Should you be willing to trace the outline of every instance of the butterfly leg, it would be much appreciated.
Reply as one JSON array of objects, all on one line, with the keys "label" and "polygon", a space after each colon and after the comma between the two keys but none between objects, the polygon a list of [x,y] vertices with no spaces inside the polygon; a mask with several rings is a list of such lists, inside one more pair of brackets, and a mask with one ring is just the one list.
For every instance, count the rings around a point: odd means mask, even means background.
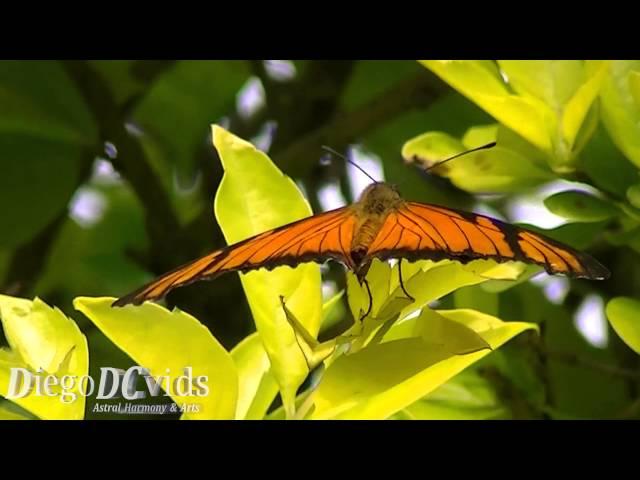
[{"label": "butterfly leg", "polygon": [[367,316],[371,313],[373,300],[371,291],[367,280],[363,278],[363,284],[364,282],[367,292],[369,301],[368,306],[368,308],[365,314],[361,316],[360,320],[361,324]]},{"label": "butterfly leg", "polygon": [[402,272],[401,268],[403,259],[399,259],[398,263],[399,283],[402,290],[406,297],[412,301],[415,301],[415,298],[410,295],[407,291],[404,285],[402,276]]}]

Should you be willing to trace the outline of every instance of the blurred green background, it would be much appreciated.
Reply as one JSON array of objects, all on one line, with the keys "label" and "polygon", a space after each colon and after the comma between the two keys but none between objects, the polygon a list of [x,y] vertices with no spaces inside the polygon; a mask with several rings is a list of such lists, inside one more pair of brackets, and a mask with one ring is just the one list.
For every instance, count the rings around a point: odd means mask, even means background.
[{"label": "blurred green background", "polygon": [[[472,90],[484,81],[467,63],[468,72],[448,74],[441,66],[409,61],[119,61],[0,61],[0,216],[4,227],[0,236],[0,292],[27,298],[38,296],[76,320],[89,340],[90,373],[95,376],[101,366],[128,367],[134,363],[71,306],[75,296],[120,296],[165,271],[225,244],[213,214],[213,199],[223,171],[211,142],[210,124],[217,123],[262,149],[302,187],[315,213],[353,201],[367,181],[337,158],[323,162],[322,144],[350,154],[374,176],[398,185],[405,198],[475,211],[551,230],[547,233],[593,254],[613,272],[609,281],[593,282],[541,275],[502,291],[486,292],[472,286],[442,299],[442,307],[472,307],[504,319],[540,323],[542,338],[517,337],[434,398],[452,411],[471,394],[467,407],[492,405],[501,418],[640,418],[640,363],[638,355],[619,337],[605,317],[605,306],[612,298],[640,296],[640,180],[638,176],[640,133],[638,62],[612,62],[590,77],[591,66],[584,62],[547,66],[488,62],[482,67],[500,73],[505,91],[537,107],[537,101],[569,111],[567,98],[593,91],[566,155],[555,143],[547,151],[516,127],[530,120],[509,118],[494,108],[500,98]],[[255,329],[238,277],[230,275],[218,281],[198,283],[169,293],[165,304],[179,307],[205,323],[228,350]],[[496,133],[499,145],[511,151],[497,156],[494,165],[506,165],[500,181],[475,189],[483,172],[442,178],[405,163],[401,152],[407,141],[427,132],[435,132],[424,151],[438,153],[447,138],[469,148]],[[325,272],[327,296],[345,286],[343,268],[330,264]],[[560,80],[578,69],[585,79],[566,94]],[[518,162],[534,162],[538,177],[525,168],[517,174],[508,169]],[[544,200],[563,191],[583,192],[579,198]],[[344,330],[352,322],[346,314],[326,336]],[[553,99],[544,97],[553,81]],[[541,125],[552,125],[542,113]],[[562,122],[552,128],[571,129]]]}]

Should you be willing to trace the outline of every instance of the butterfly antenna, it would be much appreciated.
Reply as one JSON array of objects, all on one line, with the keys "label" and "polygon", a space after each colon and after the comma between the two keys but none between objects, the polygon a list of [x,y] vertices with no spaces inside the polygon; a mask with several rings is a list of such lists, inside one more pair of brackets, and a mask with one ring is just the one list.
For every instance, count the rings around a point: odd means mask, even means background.
[{"label": "butterfly antenna", "polygon": [[467,154],[482,150],[487,149],[493,148],[498,143],[492,142],[485,145],[468,150],[464,151],[432,165],[423,171],[427,172],[436,167],[440,166],[445,163]]},{"label": "butterfly antenna", "polygon": [[355,167],[359,170],[375,183],[380,183],[368,173],[360,166],[348,158],[331,148],[327,146],[323,145],[321,148],[337,156]]}]

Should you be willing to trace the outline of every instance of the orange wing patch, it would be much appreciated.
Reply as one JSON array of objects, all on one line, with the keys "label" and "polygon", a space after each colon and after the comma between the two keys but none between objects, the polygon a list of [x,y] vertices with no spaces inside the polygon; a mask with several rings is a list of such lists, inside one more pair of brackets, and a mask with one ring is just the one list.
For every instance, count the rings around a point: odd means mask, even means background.
[{"label": "orange wing patch", "polygon": [[609,271],[593,258],[539,234],[480,215],[447,209],[443,207],[413,202],[406,202],[389,215],[370,247],[367,254],[368,258],[405,258],[409,260],[429,259],[434,260],[449,258],[465,263],[475,259],[492,259],[499,262],[512,261],[520,261],[543,266],[547,272],[564,274],[575,277],[593,279],[604,279],[609,277]]},{"label": "orange wing patch", "polygon": [[172,289],[205,279],[212,279],[223,273],[234,271],[244,272],[262,268],[271,269],[283,265],[295,266],[304,262],[323,262],[329,259],[340,261],[350,268],[354,267],[349,251],[356,221],[351,208],[346,207],[314,216],[268,231],[212,253],[182,266],[161,276],[138,290],[114,302],[113,306],[123,306],[130,303],[138,305],[145,301],[163,297]]}]

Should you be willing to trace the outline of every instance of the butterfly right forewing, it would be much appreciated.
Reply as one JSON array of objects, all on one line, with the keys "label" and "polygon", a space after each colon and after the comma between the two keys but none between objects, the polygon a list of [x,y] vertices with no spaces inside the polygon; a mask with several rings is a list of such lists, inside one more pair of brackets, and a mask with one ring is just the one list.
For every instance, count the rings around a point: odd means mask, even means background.
[{"label": "butterfly right forewing", "polygon": [[492,259],[499,262],[518,261],[543,266],[548,273],[558,273],[580,278],[597,279],[609,278],[609,271],[592,257],[535,232],[499,221],[486,216],[459,211],[440,206],[414,202],[403,202],[391,211],[369,249],[368,256],[382,259],[393,258],[405,258],[409,260],[429,259],[433,260],[448,259],[466,262],[476,259]]}]

